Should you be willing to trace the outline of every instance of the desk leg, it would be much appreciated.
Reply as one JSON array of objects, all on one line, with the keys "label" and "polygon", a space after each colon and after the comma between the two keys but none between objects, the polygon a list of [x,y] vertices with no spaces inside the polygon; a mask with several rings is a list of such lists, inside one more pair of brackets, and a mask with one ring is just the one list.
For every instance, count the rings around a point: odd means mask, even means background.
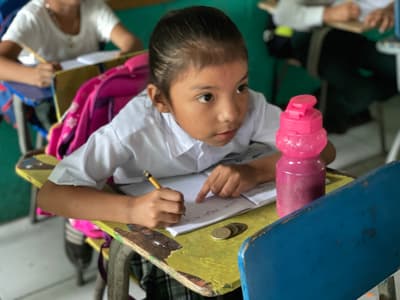
[{"label": "desk leg", "polygon": [[27,125],[27,121],[25,117],[25,108],[23,103],[19,97],[15,95],[13,97],[13,105],[17,126],[17,131],[20,150],[22,154],[26,154],[28,151],[33,149],[32,147],[31,136]]},{"label": "desk leg", "polygon": [[135,252],[128,246],[123,244],[116,240],[115,239],[111,242],[108,266],[108,274],[107,278],[108,292],[108,300],[127,300],[129,297],[129,289],[130,261],[132,257]]}]

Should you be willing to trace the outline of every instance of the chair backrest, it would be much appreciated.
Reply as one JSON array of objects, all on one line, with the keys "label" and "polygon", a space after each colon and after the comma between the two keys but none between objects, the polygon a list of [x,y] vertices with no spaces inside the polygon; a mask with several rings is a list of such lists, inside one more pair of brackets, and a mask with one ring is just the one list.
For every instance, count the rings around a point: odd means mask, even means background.
[{"label": "chair backrest", "polygon": [[331,299],[355,299],[395,272],[400,267],[400,187],[399,183],[400,173],[400,163],[396,162],[380,168],[329,194],[318,199],[308,206],[277,221],[246,240],[240,248],[238,260],[244,299],[248,300]]},{"label": "chair backrest", "polygon": [[137,53],[130,53],[125,55],[124,55],[105,62],[93,65],[88,65],[76,68],[56,72],[53,80],[52,87],[54,98],[54,102],[56,110],[57,119],[61,120],[62,116],[69,107],[78,90],[82,85],[84,83],[105,71],[122,64]]}]

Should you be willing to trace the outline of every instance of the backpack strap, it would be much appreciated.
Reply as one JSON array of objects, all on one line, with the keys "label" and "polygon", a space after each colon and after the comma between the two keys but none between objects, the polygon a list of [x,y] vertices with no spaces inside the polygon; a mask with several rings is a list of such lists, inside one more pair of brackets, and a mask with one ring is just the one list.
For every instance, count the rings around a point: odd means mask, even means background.
[{"label": "backpack strap", "polygon": [[134,69],[137,69],[145,67],[147,68],[148,64],[148,52],[144,52],[144,53],[137,55],[134,56],[126,61],[124,64],[128,69],[130,73],[133,72]]}]

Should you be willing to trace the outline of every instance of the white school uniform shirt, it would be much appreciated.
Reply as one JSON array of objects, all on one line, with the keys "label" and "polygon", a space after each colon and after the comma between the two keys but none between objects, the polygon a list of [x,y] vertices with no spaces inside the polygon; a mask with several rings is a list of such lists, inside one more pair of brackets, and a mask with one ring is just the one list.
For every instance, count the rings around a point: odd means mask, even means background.
[{"label": "white school uniform shirt", "polygon": [[218,147],[210,146],[203,142],[192,138],[177,124],[171,114],[158,112],[151,102],[146,92],[143,92],[128,103],[110,123],[102,127],[90,136],[86,143],[70,155],[66,157],[58,164],[50,175],[49,180],[59,185],[75,185],[96,187],[100,190],[111,175],[116,184],[124,184],[143,181],[143,170],[148,170],[157,178],[194,173],[202,171],[217,163],[230,153],[240,153],[247,149],[250,141],[260,142],[275,146],[275,136],[279,123],[280,109],[274,105],[268,104],[262,94],[250,90],[249,109],[244,122],[234,138],[226,146]]},{"label": "white school uniform shirt", "polygon": [[[81,0],[81,17],[80,30],[77,35],[66,34],[60,30],[51,18],[45,6],[45,0],[31,0],[23,7],[18,12],[10,26],[6,32],[2,37],[2,41],[9,40],[21,45],[25,45],[34,50],[48,61],[54,61],[58,62],[75,58],[80,55],[92,52],[98,50],[100,42],[105,42],[109,41],[112,29],[119,23],[119,20],[112,10],[105,4],[103,0]],[[22,56],[29,54],[23,51]]]},{"label": "white school uniform shirt", "polygon": [[[275,24],[288,26],[298,31],[308,31],[314,27],[323,25],[323,13],[326,5],[335,5],[349,0],[279,0],[276,10],[273,17]],[[361,21],[370,13],[374,10],[385,7],[394,1],[392,0],[352,0],[360,6],[361,12],[360,19]]]}]

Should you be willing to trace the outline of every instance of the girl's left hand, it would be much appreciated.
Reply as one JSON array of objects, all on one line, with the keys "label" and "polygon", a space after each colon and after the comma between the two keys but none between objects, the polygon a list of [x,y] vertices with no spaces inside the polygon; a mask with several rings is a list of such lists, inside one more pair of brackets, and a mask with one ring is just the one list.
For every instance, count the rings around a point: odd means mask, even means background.
[{"label": "girl's left hand", "polygon": [[249,190],[258,184],[257,183],[254,177],[254,170],[251,166],[244,164],[240,165],[219,165],[214,169],[205,182],[202,187],[196,198],[196,202],[202,202],[210,191],[214,194],[221,197],[238,197],[241,193]]},{"label": "girl's left hand", "polygon": [[381,32],[383,32],[390,28],[394,27],[394,10],[392,4],[387,7],[375,10],[366,16],[363,23],[365,29],[377,28]]}]

